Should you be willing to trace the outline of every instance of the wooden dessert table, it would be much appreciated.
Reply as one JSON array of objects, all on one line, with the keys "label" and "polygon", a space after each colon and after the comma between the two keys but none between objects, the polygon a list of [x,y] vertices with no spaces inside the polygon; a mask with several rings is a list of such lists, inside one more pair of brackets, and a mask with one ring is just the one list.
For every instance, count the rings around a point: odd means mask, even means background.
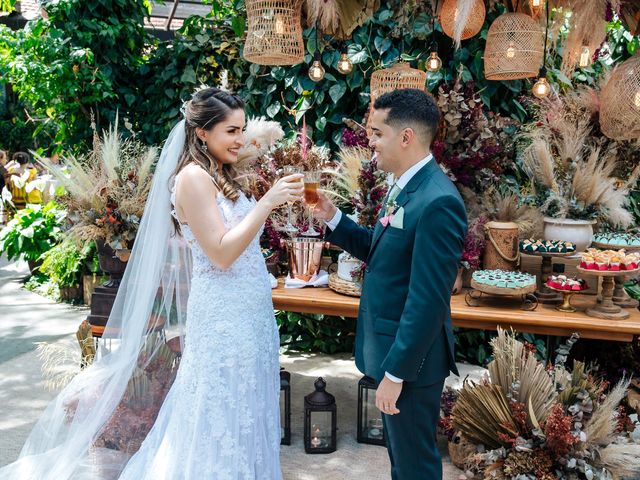
[{"label": "wooden dessert table", "polygon": [[[470,307],[464,302],[465,290],[460,294],[451,298],[451,313],[454,326],[474,329],[495,330],[498,325],[521,332],[534,333],[553,336],[569,336],[576,331],[584,338],[630,342],[640,334],[640,312],[636,309],[625,309],[631,314],[627,319],[617,320],[609,320],[589,317],[584,313],[586,309],[594,306],[596,302],[596,295],[576,295],[572,300],[572,305],[577,311],[573,313],[566,313],[555,310],[553,306],[540,304],[535,311],[519,310],[519,302],[498,298],[485,300],[482,306]],[[339,294],[328,288],[284,289],[283,279],[279,279],[278,287],[272,290],[274,309],[302,313],[311,313],[350,317],[357,317],[359,298]]]}]

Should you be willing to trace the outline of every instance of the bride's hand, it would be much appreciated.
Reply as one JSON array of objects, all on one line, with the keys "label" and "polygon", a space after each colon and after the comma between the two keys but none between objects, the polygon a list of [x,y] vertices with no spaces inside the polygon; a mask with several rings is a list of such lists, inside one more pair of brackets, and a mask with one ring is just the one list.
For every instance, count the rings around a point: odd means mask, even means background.
[{"label": "bride's hand", "polygon": [[280,178],[265,195],[262,200],[272,209],[276,208],[288,202],[293,202],[301,200],[304,191],[303,174],[293,174]]}]

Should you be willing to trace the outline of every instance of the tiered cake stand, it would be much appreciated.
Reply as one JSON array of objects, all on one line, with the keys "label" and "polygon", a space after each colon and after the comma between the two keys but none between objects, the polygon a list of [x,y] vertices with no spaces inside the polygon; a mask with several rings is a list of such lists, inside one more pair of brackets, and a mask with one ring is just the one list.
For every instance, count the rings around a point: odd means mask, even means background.
[{"label": "tiered cake stand", "polygon": [[594,307],[586,310],[587,315],[598,318],[617,320],[616,319],[627,319],[631,315],[614,302],[615,278],[619,277],[623,279],[628,275],[639,275],[640,269],[629,271],[602,271],[582,268],[578,266],[577,270],[582,273],[602,277],[602,300]]},{"label": "tiered cake stand", "polygon": [[[636,308],[640,305],[638,301],[629,297],[624,288],[624,284],[627,276],[631,276],[629,271],[624,271],[625,274],[614,277],[614,282],[613,303],[624,308]],[[606,250],[616,250],[623,249],[627,252],[640,252],[640,247],[636,246],[628,246],[612,245],[594,242],[592,246],[599,249]]]},{"label": "tiered cake stand", "polygon": [[546,252],[534,252],[522,251],[522,253],[529,255],[542,257],[542,270],[541,274],[537,279],[537,284],[538,286],[535,295],[538,299],[540,303],[547,304],[559,304],[563,302],[562,298],[556,290],[549,288],[546,284],[547,279],[552,273],[552,259],[555,257],[565,257],[575,255],[577,252],[566,252],[562,253]]}]

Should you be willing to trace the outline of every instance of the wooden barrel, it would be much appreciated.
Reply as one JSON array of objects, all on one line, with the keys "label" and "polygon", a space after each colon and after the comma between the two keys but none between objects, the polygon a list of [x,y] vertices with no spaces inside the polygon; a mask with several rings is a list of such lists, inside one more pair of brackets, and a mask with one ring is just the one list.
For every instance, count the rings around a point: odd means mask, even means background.
[{"label": "wooden barrel", "polygon": [[518,225],[513,222],[496,222],[492,221],[485,224],[486,244],[483,260],[484,269],[490,269],[515,270],[519,267],[520,258],[518,241],[519,237]]}]

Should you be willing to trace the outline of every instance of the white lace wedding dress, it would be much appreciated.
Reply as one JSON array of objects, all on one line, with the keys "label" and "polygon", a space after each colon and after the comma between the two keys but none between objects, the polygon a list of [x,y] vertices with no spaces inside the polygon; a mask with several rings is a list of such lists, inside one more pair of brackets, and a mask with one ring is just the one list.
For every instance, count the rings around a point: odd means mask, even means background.
[{"label": "white lace wedding dress", "polygon": [[[188,226],[182,225],[182,234],[191,246],[193,261],[192,281],[188,305],[184,351],[176,378],[165,400],[152,429],[139,450],[130,460],[119,477],[123,480],[281,480],[279,461],[280,430],[279,407],[279,337],[273,311],[269,278],[259,245],[259,234],[228,270],[222,270],[212,265],[200,247]],[[217,202],[228,228],[236,226],[255,205],[255,200],[249,200],[243,195],[234,203],[219,193]],[[171,200],[175,205],[175,194]]]}]

